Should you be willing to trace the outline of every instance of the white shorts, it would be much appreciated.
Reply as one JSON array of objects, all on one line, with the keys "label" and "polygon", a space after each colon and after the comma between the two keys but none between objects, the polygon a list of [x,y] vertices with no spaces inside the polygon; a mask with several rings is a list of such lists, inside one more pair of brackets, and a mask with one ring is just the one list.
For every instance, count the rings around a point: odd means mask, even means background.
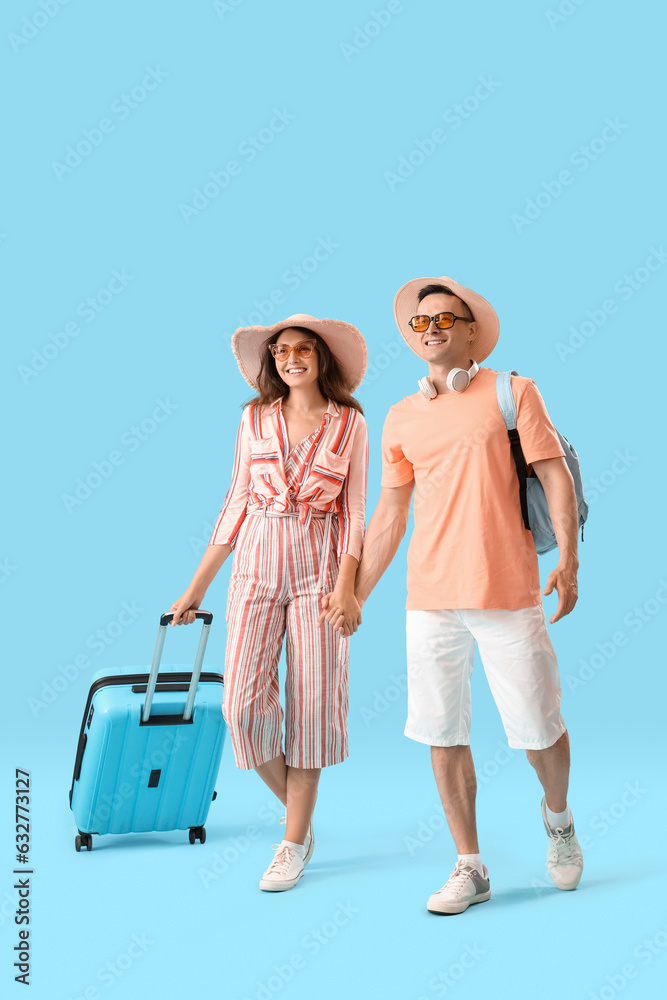
[{"label": "white shorts", "polygon": [[468,745],[470,741],[471,709],[470,680],[477,643],[489,686],[500,714],[510,748],[542,749],[553,745],[566,729],[560,712],[561,692],[557,659],[548,633],[544,608],[540,605],[518,609],[406,610],[408,690],[408,714],[405,735],[414,740],[434,746]]}]

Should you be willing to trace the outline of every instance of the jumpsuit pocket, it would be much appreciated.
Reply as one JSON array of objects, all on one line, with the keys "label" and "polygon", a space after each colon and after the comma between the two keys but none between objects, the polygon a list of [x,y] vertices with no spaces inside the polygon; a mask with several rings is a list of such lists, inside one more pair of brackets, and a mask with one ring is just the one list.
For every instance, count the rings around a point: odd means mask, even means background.
[{"label": "jumpsuit pocket", "polygon": [[274,471],[280,464],[281,455],[277,440],[274,436],[267,438],[259,438],[249,441],[250,465],[251,473],[256,472],[262,473]]},{"label": "jumpsuit pocket", "polygon": [[273,437],[252,439],[249,443],[250,474],[253,492],[265,498],[272,498],[285,487],[282,463],[282,458],[277,439]]},{"label": "jumpsuit pocket", "polygon": [[339,636],[337,646],[337,657],[338,663],[341,668],[346,666],[347,653],[349,646],[350,637],[343,638]]},{"label": "jumpsuit pocket", "polygon": [[302,492],[310,499],[327,502],[336,498],[340,493],[349,470],[350,459],[335,453],[326,448],[320,447],[304,484]]}]

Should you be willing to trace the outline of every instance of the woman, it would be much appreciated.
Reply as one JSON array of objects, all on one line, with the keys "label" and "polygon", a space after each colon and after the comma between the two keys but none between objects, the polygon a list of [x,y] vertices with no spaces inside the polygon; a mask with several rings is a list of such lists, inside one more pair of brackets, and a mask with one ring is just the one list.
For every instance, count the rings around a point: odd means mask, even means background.
[{"label": "woman", "polygon": [[[253,768],[286,806],[286,833],[260,883],[262,890],[278,891],[292,888],[301,878],[314,846],[312,819],[321,768],[344,760],[348,755],[347,729],[349,636],[361,622],[360,608],[354,596],[354,581],[364,539],[368,446],[367,427],[360,404],[350,395],[363,379],[367,361],[366,342],[351,324],[299,314],[271,326],[239,328],[232,337],[232,348],[243,377],[259,394],[245,405],[237,435],[232,481],[199,568],[186,592],[172,605],[173,624],[191,623],[213,578],[234,547],[235,554],[229,583],[223,709],[238,768]],[[277,666],[286,634],[285,747],[282,751],[282,721]]]}]

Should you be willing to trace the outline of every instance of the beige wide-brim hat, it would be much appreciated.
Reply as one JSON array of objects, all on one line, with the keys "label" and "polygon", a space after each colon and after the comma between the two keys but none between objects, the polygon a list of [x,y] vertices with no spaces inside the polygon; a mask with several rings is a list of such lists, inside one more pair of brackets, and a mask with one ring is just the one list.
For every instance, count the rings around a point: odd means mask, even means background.
[{"label": "beige wide-brim hat", "polygon": [[499,332],[499,320],[495,311],[488,301],[477,293],[447,276],[440,277],[424,277],[413,279],[404,284],[396,294],[394,301],[394,316],[400,332],[409,347],[423,360],[422,335],[415,333],[409,325],[409,320],[421,312],[418,300],[418,294],[423,287],[432,284],[441,284],[451,289],[454,294],[467,304],[477,325],[477,333],[472,343],[470,351],[471,359],[479,363],[489,355],[497,343]]},{"label": "beige wide-brim hat", "polygon": [[354,326],[343,321],[328,319],[319,319],[307,314],[295,314],[270,326],[239,327],[231,337],[231,347],[242,375],[252,388],[258,390],[257,378],[259,374],[264,341],[276,333],[290,327],[303,327],[313,331],[323,338],[334,355],[346,380],[349,391],[353,392],[362,382],[367,366],[368,355],[366,343],[360,331]]}]

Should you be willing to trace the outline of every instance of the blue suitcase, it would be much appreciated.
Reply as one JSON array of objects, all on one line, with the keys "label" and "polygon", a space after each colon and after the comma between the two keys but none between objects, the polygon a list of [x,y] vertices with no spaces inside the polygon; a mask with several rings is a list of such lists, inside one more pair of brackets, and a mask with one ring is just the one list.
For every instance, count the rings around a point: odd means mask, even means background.
[{"label": "blue suitcase", "polygon": [[213,798],[226,729],[222,713],[223,675],[201,670],[212,617],[210,612],[198,611],[195,616],[203,622],[194,666],[191,671],[178,666],[160,667],[162,651],[172,613],[162,614],[150,674],[145,666],[99,670],[93,677],[81,725],[69,803],[80,833],[75,838],[75,848],[92,850],[92,835],[188,829],[190,843],[206,841],[204,824]]}]

